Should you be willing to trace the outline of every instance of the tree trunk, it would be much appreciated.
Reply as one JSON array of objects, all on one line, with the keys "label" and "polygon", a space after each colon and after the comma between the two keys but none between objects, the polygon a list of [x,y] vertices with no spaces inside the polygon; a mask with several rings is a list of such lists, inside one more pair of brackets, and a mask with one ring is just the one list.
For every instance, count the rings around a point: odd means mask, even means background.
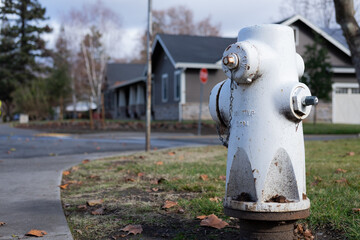
[{"label": "tree trunk", "polygon": [[358,24],[354,16],[355,15],[354,4],[353,0],[334,0],[336,19],[337,23],[341,26],[343,33],[344,37],[345,37],[350,50],[351,54],[352,61],[355,68],[357,81],[360,85],[360,29]]},{"label": "tree trunk", "polygon": [[91,105],[92,101],[90,100],[89,112],[90,126],[91,130],[95,129],[94,128],[93,114]]},{"label": "tree trunk", "polygon": [[101,93],[101,120],[102,128],[105,129],[105,110],[104,97],[104,93]]},{"label": "tree trunk", "polygon": [[59,118],[61,122],[64,118],[63,113],[64,105],[63,96],[61,96],[60,99],[60,107]]}]

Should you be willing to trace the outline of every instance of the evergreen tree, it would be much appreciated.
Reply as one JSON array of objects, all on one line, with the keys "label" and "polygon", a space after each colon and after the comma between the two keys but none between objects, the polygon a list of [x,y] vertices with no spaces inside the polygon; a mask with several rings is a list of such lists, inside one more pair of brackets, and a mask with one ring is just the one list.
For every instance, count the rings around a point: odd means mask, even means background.
[{"label": "evergreen tree", "polygon": [[50,78],[48,80],[48,88],[51,101],[52,105],[60,107],[60,115],[59,117],[61,121],[63,119],[64,103],[65,98],[71,94],[71,90],[70,83],[71,85],[70,66],[69,61],[70,55],[70,51],[68,50],[67,41],[65,35],[64,27],[61,27],[60,33],[56,42],[56,51],[52,55],[54,64]]},{"label": "evergreen tree", "polygon": [[[0,54],[0,100],[7,102],[7,108],[10,109],[11,103],[11,94],[17,86],[23,86],[24,83],[28,84],[33,80],[37,78],[44,69],[37,61],[39,58],[48,56],[49,52],[45,47],[45,43],[40,34],[51,32],[50,26],[41,26],[40,22],[47,19],[45,16],[45,8],[41,7],[40,3],[36,0],[3,0],[3,4],[0,9],[0,15],[2,23]],[[9,109],[7,114],[11,113]]]},{"label": "evergreen tree", "polygon": [[[313,96],[317,96],[319,99],[330,100],[330,93],[332,89],[332,78],[331,65],[328,59],[329,59],[327,49],[323,47],[323,42],[321,38],[318,34],[314,33],[315,35],[315,40],[313,44],[307,45],[305,46],[306,50],[303,57],[305,62],[305,72],[302,78],[301,77],[301,82],[305,83],[310,89]],[[316,106],[314,106],[314,124],[316,124]]]}]

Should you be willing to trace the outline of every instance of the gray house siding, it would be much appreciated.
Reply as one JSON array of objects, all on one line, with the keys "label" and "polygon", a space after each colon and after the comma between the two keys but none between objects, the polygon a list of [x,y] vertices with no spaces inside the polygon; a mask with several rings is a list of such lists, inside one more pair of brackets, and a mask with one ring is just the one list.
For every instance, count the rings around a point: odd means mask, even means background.
[{"label": "gray house siding", "polygon": [[[174,75],[175,69],[171,62],[169,58],[162,49],[157,49],[158,51],[153,60],[154,64],[153,70],[154,76],[153,80],[154,82],[152,94],[153,94],[153,115],[155,120],[179,120],[179,100],[174,100]],[[167,99],[168,100],[164,101],[164,96],[162,84],[164,74],[167,75],[167,89],[166,87],[167,95]]]},{"label": "gray house siding", "polygon": [[[291,26],[296,27],[299,31],[299,35],[298,39],[299,41],[296,47],[296,51],[301,55],[305,54],[306,49],[305,47],[306,45],[310,45],[314,43],[314,34],[313,30],[303,23],[299,21],[295,21]],[[329,56],[329,60],[333,66],[349,67],[353,67],[350,57],[329,42],[325,40],[324,39],[325,46],[323,46],[327,48]]]},{"label": "gray house siding", "polygon": [[[185,71],[186,79],[186,102],[182,106],[182,118],[185,120],[193,120],[198,119],[199,115],[200,92],[201,84],[199,78],[199,73],[200,69],[188,69]],[[204,92],[202,102],[202,119],[206,120],[211,118],[208,106],[209,100],[209,96],[211,91],[216,84],[227,78],[221,69],[208,69],[208,82],[204,86]]]}]

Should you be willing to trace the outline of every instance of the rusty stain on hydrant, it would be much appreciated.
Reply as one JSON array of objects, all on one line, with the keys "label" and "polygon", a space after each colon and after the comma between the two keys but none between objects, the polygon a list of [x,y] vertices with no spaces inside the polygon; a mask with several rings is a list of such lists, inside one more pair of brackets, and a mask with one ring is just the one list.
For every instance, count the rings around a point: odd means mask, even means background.
[{"label": "rusty stain on hydrant", "polygon": [[318,103],[317,97],[311,96],[309,88],[298,80],[304,72],[304,64],[301,56],[296,53],[293,31],[290,27],[272,24],[244,28],[239,32],[238,41],[225,49],[222,60],[223,69],[228,79],[216,85],[210,95],[209,106],[212,117],[222,129],[227,129],[227,137],[219,137],[228,150],[226,180],[226,190],[224,202],[225,214],[241,219],[240,230],[244,239],[292,239],[292,225],[295,220],[309,216],[310,201],[306,195],[304,141],[301,121],[309,115],[312,106]]}]

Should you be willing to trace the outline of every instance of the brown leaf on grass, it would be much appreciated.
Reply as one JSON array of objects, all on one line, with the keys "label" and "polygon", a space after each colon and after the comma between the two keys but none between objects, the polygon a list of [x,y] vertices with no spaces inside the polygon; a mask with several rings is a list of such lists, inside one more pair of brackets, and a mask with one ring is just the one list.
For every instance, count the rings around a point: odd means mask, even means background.
[{"label": "brown leaf on grass", "polygon": [[40,237],[44,237],[42,236],[47,235],[47,232],[46,232],[42,230],[33,229],[31,230],[27,233],[26,232],[25,236]]},{"label": "brown leaf on grass", "polygon": [[0,226],[2,226],[6,224],[5,222],[0,222]]},{"label": "brown leaf on grass", "polygon": [[143,172],[140,172],[136,175],[139,177],[141,177],[145,175]]},{"label": "brown leaf on grass", "polygon": [[81,235],[82,235],[82,231],[78,229],[74,230]]},{"label": "brown leaf on grass", "polygon": [[70,174],[70,171],[63,171],[63,175],[66,176]]},{"label": "brown leaf on grass", "polygon": [[208,175],[204,174],[202,174],[201,176],[200,174],[200,179],[202,179],[204,181],[208,181],[209,180]]},{"label": "brown leaf on grass", "polygon": [[171,156],[175,156],[177,154],[174,152],[168,152],[168,155]]},{"label": "brown leaf on grass", "polygon": [[158,188],[152,188],[151,190],[155,192],[156,192],[160,189]]},{"label": "brown leaf on grass", "polygon": [[157,163],[156,161],[156,165],[163,165],[163,162],[162,161],[158,161]]},{"label": "brown leaf on grass", "polygon": [[[360,213],[360,208],[352,208],[352,212],[356,213]],[[1,222],[0,225],[1,227]]]},{"label": "brown leaf on grass", "polygon": [[303,237],[312,237],[313,236],[311,231],[308,229],[305,230],[303,235],[305,236]]},{"label": "brown leaf on grass", "polygon": [[133,235],[141,234],[143,230],[141,225],[127,225],[127,226],[119,230],[121,231],[128,232],[128,234],[135,234]]},{"label": "brown leaf on grass", "polygon": [[200,215],[200,216],[195,217],[200,220],[202,220],[206,218],[208,216],[204,215]]},{"label": "brown leaf on grass", "polygon": [[92,179],[100,180],[100,176],[94,175],[90,175],[89,178]]},{"label": "brown leaf on grass", "polygon": [[71,171],[78,171],[79,170],[79,166],[73,166],[71,169]]},{"label": "brown leaf on grass", "polygon": [[131,178],[127,178],[126,177],[125,182],[135,182],[135,179]]},{"label": "brown leaf on grass", "polygon": [[100,205],[104,202],[102,199],[98,199],[96,200],[91,200],[87,201],[87,205],[89,206],[93,206]]},{"label": "brown leaf on grass", "polygon": [[346,170],[339,168],[335,170],[335,173],[345,173],[348,171]]},{"label": "brown leaf on grass", "polygon": [[82,161],[82,164],[85,164],[90,162],[90,160],[88,159],[86,159]]},{"label": "brown leaf on grass", "polygon": [[212,214],[208,216],[200,222],[200,226],[205,226],[212,227],[217,229],[221,229],[229,225],[228,224],[228,223],[224,221],[223,220],[218,218],[216,215]]},{"label": "brown leaf on grass", "polygon": [[349,152],[345,155],[352,156],[356,155],[355,154],[355,152]]},{"label": "brown leaf on grass", "polygon": [[221,198],[215,196],[214,198],[210,198],[208,199],[212,202],[216,202],[217,203],[221,201]]},{"label": "brown leaf on grass", "polygon": [[165,204],[161,207],[164,209],[168,209],[177,205],[179,204],[176,202],[170,201],[166,200],[168,201],[165,201]]},{"label": "brown leaf on grass", "polygon": [[78,204],[77,209],[82,210],[86,210],[87,208],[87,206],[83,204],[84,205],[79,205]]},{"label": "brown leaf on grass", "polygon": [[226,181],[226,176],[219,176],[219,179],[225,181]]},{"label": "brown leaf on grass", "polygon": [[104,208],[102,207],[100,208],[99,208],[91,212],[92,215],[100,215],[104,214]]},{"label": "brown leaf on grass", "polygon": [[341,178],[343,179],[335,180],[336,183],[343,184],[349,184],[346,178]]},{"label": "brown leaf on grass", "polygon": [[59,186],[59,187],[64,190],[67,189],[67,188],[69,184],[67,183],[65,184]]},{"label": "brown leaf on grass", "polygon": [[181,214],[185,213],[185,210],[182,208],[178,208],[177,213]]},{"label": "brown leaf on grass", "polygon": [[314,186],[315,186],[319,184],[322,180],[322,178],[320,177],[314,176],[314,182],[313,182],[309,185]]}]

